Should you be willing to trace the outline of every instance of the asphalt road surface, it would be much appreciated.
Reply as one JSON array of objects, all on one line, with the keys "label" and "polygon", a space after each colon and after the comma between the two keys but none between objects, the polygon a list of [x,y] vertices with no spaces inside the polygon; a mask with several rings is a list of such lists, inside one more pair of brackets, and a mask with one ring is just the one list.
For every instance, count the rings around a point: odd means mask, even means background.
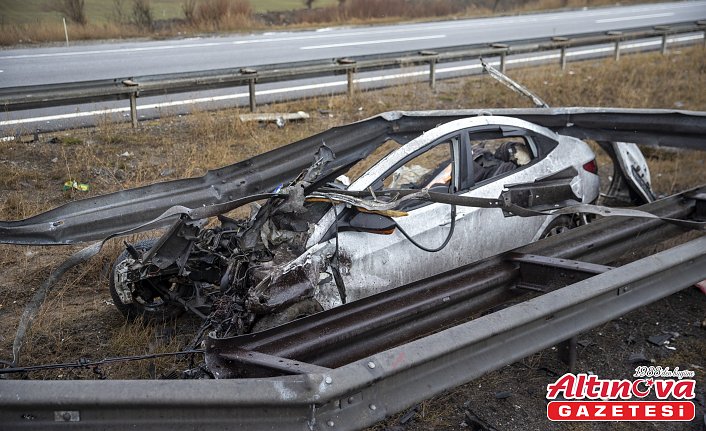
[{"label": "asphalt road surface", "polygon": [[[706,19],[706,1],[686,1],[680,2],[604,8],[514,16],[395,25],[328,28],[319,30],[156,41],[139,41],[99,43],[82,43],[69,46],[0,50],[0,87],[7,87],[103,79],[136,77],[146,75],[236,67],[412,50],[430,49],[448,46],[528,39],[548,36],[598,32]],[[0,120],[0,126],[7,136],[10,126],[22,125],[36,127],[25,120],[18,124],[17,119],[40,118],[36,123],[45,125],[72,117],[59,117],[78,112],[75,107],[62,107],[31,112],[6,113]],[[174,106],[203,95],[186,94],[170,96],[162,101],[142,99],[141,116],[149,117],[145,103],[156,105],[167,102]],[[308,83],[280,83],[281,90],[262,86],[262,96],[267,96],[267,91],[287,91],[286,86],[298,88],[306,93]],[[100,109],[120,108],[124,115],[125,103],[99,104]],[[215,93],[205,93],[205,98],[234,93],[228,89]],[[86,105],[78,110],[85,113],[99,108]],[[310,94],[317,93],[309,87]]]}]

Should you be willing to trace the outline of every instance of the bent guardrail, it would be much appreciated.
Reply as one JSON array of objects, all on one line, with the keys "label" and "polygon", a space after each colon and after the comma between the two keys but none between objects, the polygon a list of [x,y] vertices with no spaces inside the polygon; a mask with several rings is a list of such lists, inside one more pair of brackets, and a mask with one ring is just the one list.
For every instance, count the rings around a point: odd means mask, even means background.
[{"label": "bent guardrail", "polygon": [[[377,348],[334,368],[309,367],[291,375],[227,380],[176,380],[56,381],[0,380],[0,422],[8,429],[41,428],[48,429],[123,429],[127,427],[148,427],[152,429],[221,429],[225,428],[315,430],[351,430],[370,425],[419,401],[473,379],[687,287],[706,277],[706,237],[702,236],[688,243],[600,273],[512,306],[383,351]],[[518,249],[504,257],[520,263],[552,265],[553,256],[582,261],[561,261],[577,264],[576,269],[591,269],[586,261],[610,261],[639,240],[649,242],[669,231],[679,233],[680,229],[657,220],[643,221],[641,229],[649,238],[629,232],[637,227],[630,220],[606,219]],[[693,216],[702,217],[703,187],[647,205],[643,209],[674,214],[683,210]],[[282,332],[292,325],[304,325],[325,315],[338,314],[333,310],[270,330]],[[452,301],[438,301],[448,312],[453,312]],[[474,265],[478,266],[503,258],[501,254]],[[463,280],[467,289],[473,287],[473,276]],[[385,295],[404,293],[406,286]],[[363,344],[371,340],[361,338],[355,340]]]},{"label": "bent guardrail", "polygon": [[428,81],[431,87],[435,86],[437,78],[436,64],[488,57],[500,57],[500,70],[504,72],[507,56],[511,55],[545,51],[560,51],[559,61],[562,68],[566,67],[568,49],[608,43],[614,44],[614,58],[619,61],[622,42],[633,40],[662,37],[661,51],[666,54],[669,35],[703,32],[706,41],[706,21],[642,28],[624,32],[613,31],[601,33],[535,39],[498,43],[455,46],[423,51],[409,51],[332,59],[252,66],[191,72],[128,77],[100,80],[6,88],[0,88],[0,107],[6,111],[13,111],[96,102],[130,99],[132,126],[137,127],[137,98],[144,97],[243,86],[249,86],[249,105],[252,112],[256,107],[256,84],[296,80],[343,74],[347,75],[347,90],[350,95],[354,89],[354,77],[356,73],[396,68],[429,65]]}]

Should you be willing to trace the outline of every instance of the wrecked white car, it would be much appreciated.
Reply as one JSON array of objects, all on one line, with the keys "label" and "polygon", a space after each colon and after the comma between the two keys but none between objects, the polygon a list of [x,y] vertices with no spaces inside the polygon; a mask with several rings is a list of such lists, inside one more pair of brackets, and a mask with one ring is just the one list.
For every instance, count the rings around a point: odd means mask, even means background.
[{"label": "wrecked white car", "polygon": [[[499,196],[536,210],[556,208],[571,203],[593,203],[599,196],[599,180],[594,152],[583,141],[516,118],[497,116],[478,116],[444,123],[391,151],[346,187],[346,178],[325,169],[335,156],[325,145],[319,150],[314,164],[289,185],[281,187],[245,221],[219,215],[217,226],[205,225],[206,221],[179,219],[161,238],[127,245],[113,267],[110,288],[116,307],[127,316],[173,317],[188,309],[206,319],[220,337],[261,330],[468,264],[586,222],[582,215],[508,217],[507,211],[492,205]],[[638,172],[647,173],[645,188],[650,188],[646,164],[630,161]]]}]

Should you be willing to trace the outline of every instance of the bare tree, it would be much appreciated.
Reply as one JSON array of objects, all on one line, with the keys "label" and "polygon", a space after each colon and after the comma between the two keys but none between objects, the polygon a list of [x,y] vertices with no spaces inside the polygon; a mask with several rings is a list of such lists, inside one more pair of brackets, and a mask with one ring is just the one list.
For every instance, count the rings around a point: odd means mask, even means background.
[{"label": "bare tree", "polygon": [[196,23],[196,0],[185,0],[182,4],[182,11],[187,22],[192,25]]},{"label": "bare tree", "polygon": [[151,6],[149,0],[133,0],[132,9],[132,22],[138,27],[142,29],[151,31],[154,27],[154,20],[152,11]]},{"label": "bare tree", "polygon": [[84,0],[54,0],[49,4],[49,9],[58,12],[62,14],[71,21],[81,25],[84,25],[88,22],[85,14],[85,5]]}]

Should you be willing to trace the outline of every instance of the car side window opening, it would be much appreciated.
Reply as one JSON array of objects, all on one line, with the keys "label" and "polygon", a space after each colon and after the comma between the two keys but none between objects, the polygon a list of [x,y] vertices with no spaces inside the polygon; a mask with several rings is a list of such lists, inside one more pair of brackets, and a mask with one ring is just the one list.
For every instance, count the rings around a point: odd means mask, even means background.
[{"label": "car side window opening", "polygon": [[473,182],[477,184],[506,173],[523,167],[531,162],[536,156],[533,143],[529,137],[520,135],[512,136],[503,136],[501,131],[493,132],[469,133],[468,145],[471,150],[473,165]]},{"label": "car side window opening", "polygon": [[[375,190],[417,190],[428,189],[435,192],[448,193],[458,190],[454,178],[458,169],[454,166],[454,151],[458,152],[460,149],[461,135],[455,135],[451,137],[444,138],[430,148],[424,149],[401,163],[375,182],[372,187]],[[407,211],[429,205],[430,201],[418,200],[404,202],[398,209]]]},{"label": "car side window opening", "polygon": [[453,144],[457,145],[460,139],[458,135],[442,141],[430,149],[410,159],[383,178],[381,184],[381,189],[428,189],[439,192],[451,192],[453,184]]}]

